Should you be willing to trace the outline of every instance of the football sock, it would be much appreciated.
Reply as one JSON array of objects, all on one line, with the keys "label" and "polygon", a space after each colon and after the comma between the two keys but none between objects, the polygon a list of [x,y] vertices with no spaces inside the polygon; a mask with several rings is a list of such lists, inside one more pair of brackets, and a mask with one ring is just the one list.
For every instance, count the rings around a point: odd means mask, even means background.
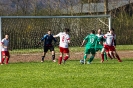
[{"label": "football sock", "polygon": [[94,58],[94,56],[91,56],[89,60],[87,61],[91,62],[92,62],[92,61]]},{"label": "football sock", "polygon": [[113,52],[112,51],[111,53],[113,57],[114,59],[115,57]]},{"label": "football sock", "polygon": [[8,64],[9,58],[6,59],[6,64]]},{"label": "football sock", "polygon": [[105,51],[104,54],[104,59],[107,60],[107,55]]},{"label": "football sock", "polygon": [[84,65],[87,57],[87,54],[85,54],[83,59],[84,61]]},{"label": "football sock", "polygon": [[44,61],[44,57],[46,56],[42,56],[42,61]]},{"label": "football sock", "polygon": [[62,60],[62,57],[59,57],[58,63],[61,64]]},{"label": "football sock", "polygon": [[116,54],[117,59],[120,60],[121,60],[118,54]]},{"label": "football sock", "polygon": [[101,54],[102,60],[103,62],[104,60],[104,54]]},{"label": "football sock", "polygon": [[3,65],[5,58],[2,58],[2,62],[1,62]]},{"label": "football sock", "polygon": [[67,56],[66,55],[64,59],[65,61],[70,57]]},{"label": "football sock", "polygon": [[113,59],[109,53],[107,54],[110,59]]},{"label": "football sock", "polygon": [[52,55],[52,60],[55,60],[55,55]]},{"label": "football sock", "polygon": [[85,53],[84,58],[86,61],[87,56]]}]

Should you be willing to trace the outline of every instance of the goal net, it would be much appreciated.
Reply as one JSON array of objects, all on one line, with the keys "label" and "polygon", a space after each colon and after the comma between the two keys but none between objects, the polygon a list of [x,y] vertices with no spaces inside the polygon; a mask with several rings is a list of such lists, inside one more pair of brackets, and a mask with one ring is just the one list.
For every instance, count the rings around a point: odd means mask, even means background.
[{"label": "goal net", "polygon": [[[4,38],[4,35],[7,34],[9,35],[9,51],[11,55],[10,60],[12,62],[17,62],[36,61],[40,61],[43,51],[43,43],[39,46],[41,47],[36,47],[36,45],[40,40],[43,36],[45,34],[46,34],[49,29],[51,29],[53,35],[57,34],[62,31],[63,31],[64,28],[70,28],[71,31],[70,32],[71,44],[68,46],[71,47],[75,47],[75,48],[80,46],[82,41],[85,36],[89,34],[90,30],[92,30],[92,29],[97,31],[97,29],[101,28],[105,34],[111,27],[111,20],[110,15],[93,15],[91,16],[1,16],[0,19],[0,39]],[[57,45],[55,50],[56,54],[56,59],[59,55],[59,50]],[[49,59],[51,58],[51,53],[49,54],[50,53],[46,54],[46,58]],[[59,38],[57,38],[58,43],[59,42]],[[69,58],[72,59],[78,59],[76,58]],[[76,54],[71,54],[71,56],[74,55]],[[77,52],[79,51],[75,51],[75,53]],[[73,50],[72,52],[74,53]],[[1,57],[1,53],[0,55]]]}]

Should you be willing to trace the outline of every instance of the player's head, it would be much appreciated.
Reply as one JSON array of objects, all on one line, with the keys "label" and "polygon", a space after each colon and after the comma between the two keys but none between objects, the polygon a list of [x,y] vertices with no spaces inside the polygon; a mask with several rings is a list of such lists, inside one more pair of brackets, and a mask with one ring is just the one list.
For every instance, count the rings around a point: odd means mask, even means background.
[{"label": "player's head", "polygon": [[93,30],[91,30],[90,33],[95,34],[95,31]]},{"label": "player's head", "polygon": [[49,28],[48,32],[49,36],[51,34],[51,30]]},{"label": "player's head", "polygon": [[101,34],[102,29],[101,31],[100,27],[97,32],[99,33],[97,34]]},{"label": "player's head", "polygon": [[5,38],[8,39],[9,37],[8,33],[7,35],[6,33]]},{"label": "player's head", "polygon": [[114,29],[112,27],[110,30],[111,35],[112,34],[114,33]]},{"label": "player's head", "polygon": [[67,34],[68,32],[69,34],[70,30],[69,28],[65,28],[64,30]]},{"label": "player's head", "polygon": [[111,32],[109,31],[107,31],[107,34]]},{"label": "player's head", "polygon": [[110,31],[114,31],[114,28],[111,28]]}]

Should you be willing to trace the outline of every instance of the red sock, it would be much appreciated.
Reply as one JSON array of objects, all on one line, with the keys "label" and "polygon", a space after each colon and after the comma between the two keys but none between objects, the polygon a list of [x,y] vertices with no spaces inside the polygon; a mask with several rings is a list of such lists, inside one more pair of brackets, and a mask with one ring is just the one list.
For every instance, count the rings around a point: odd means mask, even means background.
[{"label": "red sock", "polygon": [[1,62],[3,65],[5,58],[2,58],[2,62]]},{"label": "red sock", "polygon": [[116,54],[117,59],[120,61],[121,61],[121,60],[118,54]]},{"label": "red sock", "polygon": [[113,57],[114,59],[115,57],[113,52],[112,51],[111,53]]},{"label": "red sock", "polygon": [[8,64],[9,58],[6,59],[6,64]]},{"label": "red sock", "polygon": [[102,60],[103,62],[104,60],[104,54],[101,54]]},{"label": "red sock", "polygon": [[109,53],[107,54],[109,58],[113,59]]},{"label": "red sock", "polygon": [[66,55],[64,59],[65,61],[70,57],[67,56]]},{"label": "red sock", "polygon": [[59,57],[58,63],[61,64],[62,60],[62,57]]}]

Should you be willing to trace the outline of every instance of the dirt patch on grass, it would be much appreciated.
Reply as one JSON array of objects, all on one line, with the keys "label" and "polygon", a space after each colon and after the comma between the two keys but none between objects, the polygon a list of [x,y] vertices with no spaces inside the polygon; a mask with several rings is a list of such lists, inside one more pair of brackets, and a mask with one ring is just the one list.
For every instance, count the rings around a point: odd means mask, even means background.
[{"label": "dirt patch on grass", "polygon": [[[12,54],[9,62],[11,63],[16,62],[37,62],[41,61],[41,59],[42,53],[35,53],[33,54]],[[133,51],[118,51],[118,53],[121,59],[123,59],[128,58],[126,59],[131,58],[129,59],[133,58]],[[79,60],[83,58],[83,52],[72,52],[71,51],[69,60]],[[52,57],[50,52],[48,52],[45,58],[45,60],[52,60]],[[100,53],[101,52],[97,52],[95,59],[96,58],[101,58]],[[58,51],[56,54],[56,59],[58,59],[59,55]]]}]

